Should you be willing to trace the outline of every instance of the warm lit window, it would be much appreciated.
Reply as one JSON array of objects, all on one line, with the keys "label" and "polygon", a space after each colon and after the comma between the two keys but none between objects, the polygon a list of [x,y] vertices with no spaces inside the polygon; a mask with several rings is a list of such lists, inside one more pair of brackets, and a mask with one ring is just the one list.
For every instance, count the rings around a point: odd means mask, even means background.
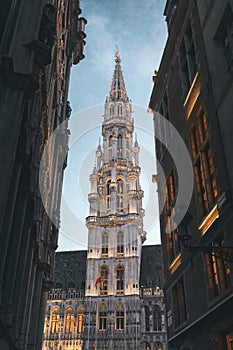
[{"label": "warm lit window", "polygon": [[154,306],[153,315],[153,327],[154,331],[161,331],[162,329],[162,323],[160,307],[157,305]]},{"label": "warm lit window", "polygon": [[118,232],[117,235],[117,256],[123,256],[124,254],[124,245],[123,236],[123,232]]},{"label": "warm lit window", "polygon": [[190,21],[189,21],[187,25],[183,40],[182,41],[179,51],[180,62],[181,72],[181,78],[184,97],[186,97],[187,94],[192,84],[194,78],[197,71],[197,62],[195,49],[193,36],[193,32],[192,27]]},{"label": "warm lit window", "polygon": [[105,257],[109,256],[108,255],[108,236],[107,232],[104,232],[102,235],[102,248],[101,255]]},{"label": "warm lit window", "polygon": [[48,326],[47,328],[48,322],[48,316],[46,313],[44,321],[44,333],[46,333],[46,332],[48,329],[47,330]]},{"label": "warm lit window", "polygon": [[116,272],[116,284],[117,294],[123,294],[124,292],[124,267],[120,265],[120,266],[117,267]]},{"label": "warm lit window", "polygon": [[117,181],[117,209],[119,212],[123,212],[124,206],[124,186],[123,179],[122,181],[121,179]]},{"label": "warm lit window", "polygon": [[124,305],[120,303],[118,304],[117,305],[115,309],[115,329],[118,330],[123,330],[124,328]]},{"label": "warm lit window", "polygon": [[175,327],[179,326],[181,324],[187,320],[186,305],[185,295],[183,278],[181,278],[175,285],[172,289],[173,306],[174,318]]},{"label": "warm lit window", "polygon": [[[209,299],[213,299],[223,292],[231,286],[230,277],[230,271],[228,262],[224,258],[224,254],[222,250],[215,250],[205,255],[207,275],[208,281],[208,285]],[[224,247],[224,241],[222,237],[218,240],[212,242],[213,247]]]},{"label": "warm lit window", "polygon": [[55,308],[52,310],[51,323],[51,332],[54,333],[58,333],[59,329],[59,316],[60,312],[59,308]]},{"label": "warm lit window", "polygon": [[74,325],[74,313],[73,308],[68,308],[66,309],[65,324],[65,332],[70,333],[74,332],[73,331]]},{"label": "warm lit window", "polygon": [[107,326],[107,306],[105,304],[101,304],[99,307],[99,330],[106,330]]},{"label": "warm lit window", "polygon": [[100,270],[101,277],[100,290],[100,295],[105,295],[107,294],[108,286],[108,270],[107,266],[102,266]]},{"label": "warm lit window", "polygon": [[174,219],[175,213],[174,206],[175,208],[175,203],[177,192],[177,188],[175,180],[175,174],[174,169],[170,174],[168,178],[166,183],[165,194],[165,210],[167,231],[168,243],[169,262],[171,263],[176,257],[179,254],[180,250],[180,242],[178,238],[178,232],[176,224]]},{"label": "warm lit window", "polygon": [[77,329],[78,333],[82,333],[84,329],[83,322],[83,311],[84,311],[83,307],[81,307],[78,309],[77,322]]},{"label": "warm lit window", "polygon": [[202,106],[199,112],[194,123],[191,128],[190,135],[192,154],[194,170],[196,188],[198,196],[198,200],[200,216],[201,218],[207,214],[213,207],[216,201],[216,198],[218,193],[216,183],[214,167],[213,159],[212,154],[210,148],[208,137],[208,130],[207,119]]},{"label": "warm lit window", "polygon": [[150,315],[149,308],[148,306],[145,306],[145,327],[146,331],[150,331],[150,321],[149,323],[150,319]]}]

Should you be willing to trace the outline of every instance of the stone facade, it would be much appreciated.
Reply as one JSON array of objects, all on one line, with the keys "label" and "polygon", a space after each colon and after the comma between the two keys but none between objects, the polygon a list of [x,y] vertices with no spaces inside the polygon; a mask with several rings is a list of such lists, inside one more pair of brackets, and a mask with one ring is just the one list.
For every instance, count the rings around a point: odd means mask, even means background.
[{"label": "stone facade", "polygon": [[[159,70],[154,77],[154,86],[150,101],[149,107],[154,116],[155,135],[160,133],[163,143],[156,139],[156,154],[162,170],[166,181],[165,185],[158,183],[161,214],[160,218],[165,280],[164,288],[167,304],[168,336],[169,349],[219,349],[232,349],[233,329],[233,319],[231,311],[233,307],[233,266],[232,253],[233,249],[232,230],[233,221],[232,210],[232,159],[231,155],[232,99],[233,90],[232,83],[232,20],[232,1],[175,1],[169,0],[166,5],[165,13],[169,34]],[[184,186],[177,174],[177,165],[167,149],[173,144],[175,132],[160,121],[159,113],[174,126],[182,138],[190,156],[191,165],[194,175],[185,168],[186,177],[194,177],[194,185],[191,200],[187,208],[187,212],[180,223],[175,224],[181,209],[176,206],[178,195]],[[164,194],[167,199],[163,205]],[[157,178],[161,178],[160,172]]]},{"label": "stone facade", "polygon": [[[66,155],[68,148],[68,121],[71,111],[67,98],[71,65],[77,63],[83,58],[84,32],[85,19],[78,18],[81,12],[78,1],[35,1],[25,0],[23,1],[8,1],[3,5],[1,14],[0,71],[0,88],[1,94],[0,115],[0,139],[1,144],[0,159],[1,163],[0,172],[0,213],[0,346],[1,350],[17,349],[18,350],[41,349],[45,305],[51,284],[54,254],[56,248],[59,223],[59,211],[63,172],[66,165]],[[57,135],[52,146],[43,161],[44,176],[40,179],[40,183],[46,205],[46,212],[41,199],[39,185],[39,168],[43,152],[51,134],[61,122],[64,126]]]}]

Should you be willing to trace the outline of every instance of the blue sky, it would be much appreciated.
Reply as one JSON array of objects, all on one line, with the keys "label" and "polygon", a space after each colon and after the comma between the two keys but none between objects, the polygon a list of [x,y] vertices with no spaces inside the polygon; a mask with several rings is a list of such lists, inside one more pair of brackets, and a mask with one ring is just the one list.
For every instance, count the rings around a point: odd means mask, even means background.
[{"label": "blue sky", "polygon": [[63,196],[69,204],[74,215],[79,219],[75,220],[68,216],[63,204],[61,218],[63,224],[60,233],[58,250],[66,250],[85,249],[87,240],[87,230],[85,226],[85,218],[88,214],[88,208],[87,197],[90,189],[89,182],[89,175],[93,167],[95,159],[94,152],[101,134],[101,127],[104,101],[109,92],[114,68],[114,53],[117,45],[121,54],[123,72],[128,96],[132,99],[137,136],[142,152],[141,158],[142,176],[141,183],[145,193],[144,207],[146,211],[146,229],[148,233],[146,244],[159,243],[158,217],[154,220],[155,214],[154,201],[150,197],[150,192],[156,193],[156,189],[151,189],[151,176],[156,171],[153,163],[154,149],[152,125],[152,116],[146,112],[152,88],[152,78],[154,70],[158,69],[167,36],[167,30],[164,16],[165,0],[148,0],[144,1],[134,0],[81,0],[82,16],[87,19],[86,34],[85,59],[72,68],[69,97],[73,111],[70,123],[70,128],[72,137],[68,159],[68,166],[65,173]]}]

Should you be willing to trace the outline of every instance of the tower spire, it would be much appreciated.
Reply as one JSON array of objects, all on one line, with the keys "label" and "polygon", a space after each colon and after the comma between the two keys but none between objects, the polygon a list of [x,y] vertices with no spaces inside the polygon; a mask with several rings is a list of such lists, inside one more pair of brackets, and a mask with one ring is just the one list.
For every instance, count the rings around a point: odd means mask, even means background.
[{"label": "tower spire", "polygon": [[110,100],[114,101],[118,100],[127,101],[129,100],[127,94],[124,81],[123,75],[120,63],[121,63],[121,59],[119,50],[118,49],[115,53],[115,62],[116,62],[112,80],[111,89],[109,95]]}]

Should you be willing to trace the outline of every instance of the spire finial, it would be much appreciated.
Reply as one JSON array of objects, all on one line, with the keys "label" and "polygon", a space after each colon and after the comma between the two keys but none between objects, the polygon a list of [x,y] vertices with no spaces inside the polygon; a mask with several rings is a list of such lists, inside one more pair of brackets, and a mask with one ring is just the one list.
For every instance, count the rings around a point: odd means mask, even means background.
[{"label": "spire finial", "polygon": [[121,61],[119,49],[117,45],[114,46],[116,46],[115,57],[116,57],[115,61],[116,63],[120,63]]}]

